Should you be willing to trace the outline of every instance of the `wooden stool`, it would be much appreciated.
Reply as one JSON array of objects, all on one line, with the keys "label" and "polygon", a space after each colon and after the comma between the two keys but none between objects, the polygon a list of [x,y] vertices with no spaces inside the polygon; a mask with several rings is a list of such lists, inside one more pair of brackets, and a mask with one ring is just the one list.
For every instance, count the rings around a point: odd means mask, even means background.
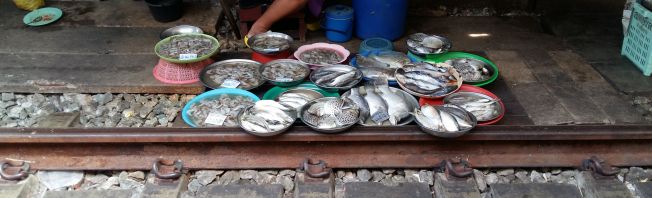
[{"label": "wooden stool", "polygon": [[[239,27],[241,35],[245,35],[249,32],[249,27],[248,23],[255,21],[262,16],[263,12],[262,6],[258,6],[256,7],[244,9],[238,8],[238,13],[240,21]],[[299,37],[301,42],[305,41],[306,30],[305,19],[305,15],[302,9],[290,15],[285,17],[284,19],[297,19],[299,22],[299,29],[297,34],[289,34],[294,37]]]}]

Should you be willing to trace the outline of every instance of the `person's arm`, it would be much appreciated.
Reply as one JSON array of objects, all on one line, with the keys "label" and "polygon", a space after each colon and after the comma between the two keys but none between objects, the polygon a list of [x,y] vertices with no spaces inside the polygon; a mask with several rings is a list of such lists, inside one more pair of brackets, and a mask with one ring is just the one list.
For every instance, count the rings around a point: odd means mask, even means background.
[{"label": "person's arm", "polygon": [[276,22],[284,17],[297,11],[301,9],[309,0],[275,0],[269,8],[265,12],[252,26],[250,30],[247,34],[248,37],[261,33],[268,31],[271,26]]}]

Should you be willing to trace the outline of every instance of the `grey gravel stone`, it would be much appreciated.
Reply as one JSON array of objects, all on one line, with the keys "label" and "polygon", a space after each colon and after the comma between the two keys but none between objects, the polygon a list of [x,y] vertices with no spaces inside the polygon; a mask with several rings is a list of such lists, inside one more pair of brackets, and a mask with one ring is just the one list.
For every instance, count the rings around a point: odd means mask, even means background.
[{"label": "grey gravel stone", "polygon": [[79,184],[81,183],[84,177],[84,173],[80,171],[37,171],[36,175],[41,183],[45,185],[49,189],[55,189],[62,188]]},{"label": "grey gravel stone", "polygon": [[278,174],[280,176],[295,176],[296,172],[297,171],[286,169],[285,170],[281,170]]},{"label": "grey gravel stone", "polygon": [[528,176],[528,175],[527,171],[519,171],[514,174],[518,180],[522,183],[529,183],[531,179]]},{"label": "grey gravel stone", "polygon": [[7,101],[14,100],[15,98],[15,97],[14,93],[2,93],[1,96],[1,100],[3,101]]},{"label": "grey gravel stone", "polygon": [[430,171],[423,170],[419,171],[419,178],[420,178],[419,182],[428,184],[429,185],[434,185],[434,173],[431,171]]},{"label": "grey gravel stone", "polygon": [[277,184],[281,184],[284,188],[286,192],[288,191],[292,191],[294,188],[294,182],[290,177],[290,176],[285,175],[281,175],[277,177],[275,183]]},{"label": "grey gravel stone", "polygon": [[[399,183],[394,180],[392,175],[386,175],[384,179],[379,182],[383,184],[383,185],[390,186],[397,186],[398,184]],[[398,176],[401,177],[403,176]]]},{"label": "grey gravel stone", "polygon": [[502,169],[504,170],[497,171],[497,174],[501,176],[513,175],[515,173],[514,169]]},{"label": "grey gravel stone", "polygon": [[404,169],[405,178],[407,182],[420,182],[420,180],[421,180],[417,171],[415,170],[406,169],[405,171]]},{"label": "grey gravel stone", "polygon": [[275,182],[276,177],[274,173],[275,172],[265,171],[260,171],[262,172],[258,172],[256,177],[254,177],[254,181],[258,184],[271,184],[274,180]]},{"label": "grey gravel stone", "polygon": [[550,173],[553,175],[557,175],[561,173],[563,171],[560,169],[553,169]]},{"label": "grey gravel stone", "polygon": [[382,169],[382,172],[385,174],[393,174],[395,171],[395,169]]},{"label": "grey gravel stone", "polygon": [[375,170],[371,172],[372,176],[372,181],[375,182],[380,182],[385,176],[385,174],[384,173],[380,171],[375,171]]},{"label": "grey gravel stone", "polygon": [[142,171],[133,171],[135,172],[131,172],[127,175],[131,178],[139,180],[144,180],[145,178],[145,173]]},{"label": "grey gravel stone", "polygon": [[392,180],[397,183],[403,183],[407,182],[407,181],[404,176],[400,175],[394,175],[393,177],[392,175]]},{"label": "grey gravel stone", "polygon": [[346,176],[346,172],[342,170],[338,170],[336,173],[337,178],[342,178]]},{"label": "grey gravel stone", "polygon": [[199,171],[195,172],[196,180],[202,185],[207,185],[214,181],[217,177],[219,175],[223,173],[225,171],[209,170],[201,170],[203,171]]},{"label": "grey gravel stone", "polygon": [[130,189],[141,188],[145,185],[144,184],[143,182],[140,182],[130,178],[128,173],[126,171],[122,171],[118,176],[120,188],[125,189]]},{"label": "grey gravel stone", "polygon": [[258,172],[254,170],[241,170],[240,173],[240,178],[243,179],[254,179],[257,175]]},{"label": "grey gravel stone", "polygon": [[189,192],[193,195],[195,195],[197,192],[202,186],[198,180],[196,179],[192,180],[188,183],[188,192]]},{"label": "grey gravel stone", "polygon": [[85,182],[91,183],[94,184],[99,184],[103,183],[107,181],[109,177],[103,174],[86,174],[84,177]]},{"label": "grey gravel stone", "polygon": [[112,187],[117,187],[119,184],[119,178],[116,176],[112,176],[114,177],[109,177],[105,182],[101,184],[99,188],[105,190],[112,189]]},{"label": "grey gravel stone", "polygon": [[365,182],[369,181],[372,177],[371,172],[369,170],[365,169],[359,169],[357,172],[357,176],[359,180]]},{"label": "grey gravel stone", "polygon": [[92,96],[92,100],[100,105],[104,105],[113,100],[113,95],[109,93],[104,93],[106,94],[97,94]]},{"label": "grey gravel stone", "polygon": [[498,183],[498,175],[495,173],[490,173],[485,176],[485,180],[487,183],[488,184],[493,184]]},{"label": "grey gravel stone", "polygon": [[485,177],[483,173],[481,171],[474,169],[473,171],[473,175],[477,186],[480,191],[481,192],[485,192],[487,189],[487,182],[485,181]]},{"label": "grey gravel stone", "polygon": [[642,182],[648,180],[650,175],[642,168],[638,167],[631,167],[625,177],[625,181],[626,180],[630,182]]},{"label": "grey gravel stone", "polygon": [[348,170],[343,178],[343,182],[346,183],[352,182],[356,182],[360,181],[356,176],[356,174],[352,172],[349,171]]},{"label": "grey gravel stone", "polygon": [[218,184],[225,185],[231,184],[232,183],[236,183],[240,178],[240,176],[239,171],[226,171],[218,180]]},{"label": "grey gravel stone", "polygon": [[530,174],[530,178],[532,182],[539,183],[545,183],[546,181],[543,177],[543,175],[535,170],[533,170]]}]

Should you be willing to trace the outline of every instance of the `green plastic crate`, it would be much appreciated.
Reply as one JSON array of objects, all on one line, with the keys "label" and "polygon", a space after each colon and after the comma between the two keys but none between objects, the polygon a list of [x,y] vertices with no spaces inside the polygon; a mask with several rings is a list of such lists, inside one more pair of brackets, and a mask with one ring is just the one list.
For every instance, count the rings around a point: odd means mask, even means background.
[{"label": "green plastic crate", "polygon": [[632,14],[629,26],[625,35],[622,47],[621,54],[625,56],[630,60],[642,71],[645,76],[650,76],[652,73],[652,12],[637,2],[633,2],[632,10]]}]

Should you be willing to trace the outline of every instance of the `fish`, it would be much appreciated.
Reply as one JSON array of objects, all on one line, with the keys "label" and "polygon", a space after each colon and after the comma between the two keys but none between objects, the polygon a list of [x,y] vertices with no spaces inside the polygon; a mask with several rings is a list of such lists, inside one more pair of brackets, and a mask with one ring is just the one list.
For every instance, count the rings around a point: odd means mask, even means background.
[{"label": "fish", "polygon": [[445,105],[436,107],[429,105],[424,105],[420,108],[417,108],[410,114],[414,115],[417,120],[422,126],[427,128],[431,130],[442,132],[456,132],[468,129],[474,127],[474,123],[472,123],[471,119],[466,112],[456,107],[450,107]]},{"label": "fish", "polygon": [[458,86],[458,82],[456,78],[446,66],[437,66],[427,63],[416,63],[414,64],[410,64],[396,70],[396,77],[398,82],[404,87],[411,91],[421,94],[432,96],[438,96],[445,95],[455,90]]},{"label": "fish", "polygon": [[478,96],[454,96],[446,99],[447,103],[452,104],[459,106],[472,114],[476,117],[478,121],[488,121],[497,117],[500,115],[500,108],[498,101],[494,99],[490,99]]},{"label": "fish", "polygon": [[406,64],[410,63],[411,61],[407,55],[406,54],[394,51],[389,51],[385,52],[381,52],[383,53],[369,55],[369,58],[373,59],[382,63],[386,63],[389,68],[399,68]]},{"label": "fish", "polygon": [[360,113],[360,120],[364,121],[370,116],[369,111],[369,107],[366,101],[362,96],[360,93],[360,89],[358,88],[352,88],[350,91],[349,95],[345,96],[350,100],[351,100],[354,104],[358,106]]},{"label": "fish", "polygon": [[327,84],[331,87],[339,87],[347,85],[352,81],[353,81],[356,74],[356,72],[354,71],[350,71],[340,75],[335,78],[330,82]]},{"label": "fish", "polygon": [[303,114],[302,119],[306,122],[313,125],[317,126],[319,128],[335,128],[340,126],[344,126],[353,124],[357,122],[359,118],[359,111],[358,107],[352,104],[350,100],[346,99],[336,99],[330,100],[317,102],[311,105]]},{"label": "fish", "polygon": [[394,72],[395,71],[389,68],[371,67],[358,67],[366,78],[374,79],[379,78],[385,78],[389,80],[395,80]]},{"label": "fish", "polygon": [[257,102],[252,106],[244,111],[242,116],[240,118],[240,126],[244,129],[251,132],[263,133],[279,131],[290,126],[294,122],[295,116],[289,113],[289,108],[278,103],[278,102],[270,100],[262,100]]},{"label": "fish", "polygon": [[316,71],[312,74],[311,79],[314,83],[323,87],[335,88],[340,87],[345,87],[350,86],[354,83],[357,83],[361,76],[360,72],[358,72],[355,68],[348,66],[326,66]]},{"label": "fish", "polygon": [[365,87],[366,94],[364,97],[369,107],[370,118],[378,125],[382,125],[383,121],[389,119],[388,109],[387,105],[383,99],[376,93],[375,88],[373,85],[366,84]]},{"label": "fish", "polygon": [[391,90],[390,90],[388,85],[384,84],[377,87],[380,92],[381,92],[380,97],[384,100],[387,107],[387,112],[389,115],[389,121],[391,125],[397,125],[399,121],[409,116],[409,105],[402,96],[397,94]]},{"label": "fish", "polygon": [[268,125],[267,123],[263,118],[251,115],[244,115],[241,121],[241,126],[244,129],[249,131],[262,133],[270,130]]},{"label": "fish", "polygon": [[482,81],[487,80],[491,78],[492,72],[488,68],[487,64],[481,61],[475,59],[467,58],[459,58],[455,59],[451,59],[444,62],[454,67],[460,74],[462,78],[466,81],[473,82],[478,82]]},{"label": "fish", "polygon": [[298,89],[294,90],[291,90],[280,95],[277,99],[278,102],[282,104],[293,108],[298,111],[300,109],[306,104],[311,101],[315,99],[323,97],[324,96],[320,93],[315,91],[309,90],[305,90]]},{"label": "fish", "polygon": [[377,60],[373,58],[363,56],[359,54],[357,55],[356,56],[356,64],[360,67],[369,67],[386,68],[390,68],[390,64],[383,62]]}]

